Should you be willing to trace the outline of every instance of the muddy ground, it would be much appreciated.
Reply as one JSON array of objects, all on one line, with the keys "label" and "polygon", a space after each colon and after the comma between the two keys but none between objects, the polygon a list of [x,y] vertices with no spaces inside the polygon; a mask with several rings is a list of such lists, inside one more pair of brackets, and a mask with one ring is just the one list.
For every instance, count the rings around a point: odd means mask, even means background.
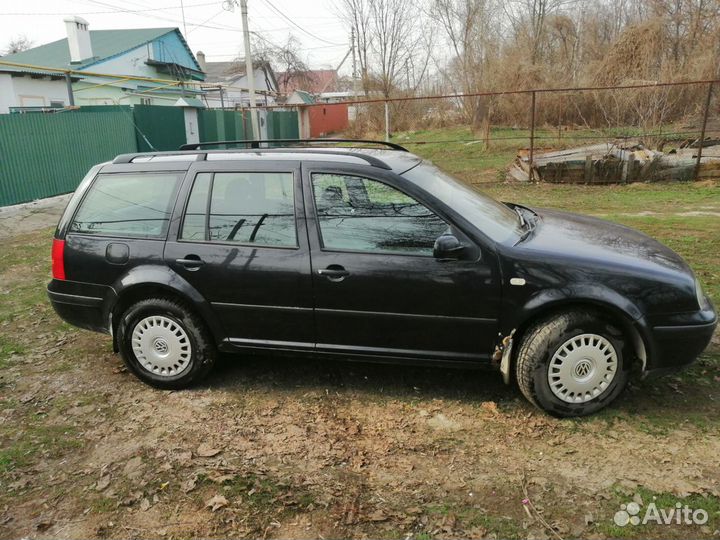
[{"label": "muddy ground", "polygon": [[[2,240],[0,264],[0,538],[188,538],[244,537],[281,538],[430,538],[720,537],[720,346],[718,342],[684,374],[653,381],[635,381],[612,408],[588,419],[556,420],[533,408],[491,372],[349,364],[271,357],[225,358],[201,387],[181,392],[158,391],[145,386],[126,371],[120,358],[112,353],[110,337],[71,328],[59,321],[44,297],[51,232],[48,228]],[[669,509],[677,502],[709,512],[705,525],[614,525],[613,515],[633,499],[644,509],[652,502]]]}]

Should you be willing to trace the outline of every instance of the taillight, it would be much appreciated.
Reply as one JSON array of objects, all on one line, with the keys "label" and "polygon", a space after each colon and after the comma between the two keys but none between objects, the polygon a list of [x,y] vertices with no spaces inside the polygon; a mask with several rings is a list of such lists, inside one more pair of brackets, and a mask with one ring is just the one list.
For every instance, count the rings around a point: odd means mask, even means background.
[{"label": "taillight", "polygon": [[53,239],[52,250],[52,276],[54,279],[65,280],[64,254],[65,240]]}]

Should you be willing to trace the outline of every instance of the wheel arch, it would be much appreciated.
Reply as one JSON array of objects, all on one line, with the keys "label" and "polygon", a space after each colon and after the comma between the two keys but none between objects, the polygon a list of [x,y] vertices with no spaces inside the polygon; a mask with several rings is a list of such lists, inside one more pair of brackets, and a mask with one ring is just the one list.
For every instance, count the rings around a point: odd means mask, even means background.
[{"label": "wheel arch", "polygon": [[626,310],[614,303],[594,298],[565,298],[537,305],[532,309],[525,311],[523,316],[512,330],[512,349],[509,356],[510,362],[504,368],[503,374],[506,382],[509,382],[509,377],[514,371],[519,344],[530,329],[541,320],[549,318],[556,314],[573,310],[585,310],[594,311],[609,322],[616,324],[627,342],[631,345],[634,355],[631,366],[639,365],[640,370],[645,372],[648,359],[649,342],[645,334],[646,326],[643,317],[635,318]]},{"label": "wheel arch", "polygon": [[113,287],[116,293],[111,302],[105,308],[113,338],[113,349],[116,353],[119,348],[117,343],[118,327],[121,317],[128,307],[141,300],[158,296],[177,300],[181,302],[197,314],[207,327],[217,345],[224,337],[224,331],[220,322],[203,296],[182,277],[168,269],[152,268],[143,270],[135,269],[119,280]]}]

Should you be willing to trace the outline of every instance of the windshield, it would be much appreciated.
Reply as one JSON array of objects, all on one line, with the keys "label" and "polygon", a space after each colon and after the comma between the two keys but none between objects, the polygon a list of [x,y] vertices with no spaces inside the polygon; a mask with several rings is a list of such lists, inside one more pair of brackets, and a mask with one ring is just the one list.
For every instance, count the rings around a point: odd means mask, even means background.
[{"label": "windshield", "polygon": [[496,242],[503,243],[510,239],[517,240],[523,233],[519,215],[507,206],[471,188],[443,171],[428,161],[424,161],[417,166],[402,174],[403,175],[459,213],[482,232]]}]

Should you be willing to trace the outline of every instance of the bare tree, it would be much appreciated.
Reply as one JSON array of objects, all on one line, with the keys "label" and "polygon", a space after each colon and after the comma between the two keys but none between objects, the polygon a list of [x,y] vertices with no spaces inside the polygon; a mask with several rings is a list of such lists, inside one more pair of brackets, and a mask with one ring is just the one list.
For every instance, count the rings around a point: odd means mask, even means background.
[{"label": "bare tree", "polygon": [[300,52],[301,43],[293,34],[289,34],[284,43],[280,45],[276,45],[258,36],[254,36],[253,51],[254,61],[272,65],[277,76],[277,80],[281,91],[291,86],[304,89],[314,83],[314,78],[306,60],[301,57]]},{"label": "bare tree", "polygon": [[405,87],[412,91],[420,82],[421,76],[425,74],[429,57],[428,42],[422,32],[420,13],[415,0],[342,0],[340,7],[340,14],[355,35],[359,63],[364,93],[367,94],[373,86],[387,98],[398,88]]},{"label": "bare tree", "polygon": [[24,35],[19,35],[9,41],[7,45],[3,51],[2,56],[13,54],[24,51],[28,49],[32,48],[33,44],[32,40],[31,40]]},{"label": "bare tree", "polygon": [[[489,57],[495,48],[499,36],[497,30],[499,22],[495,16],[495,0],[434,0],[430,10],[433,18],[439,22],[445,38],[451,49],[453,56],[446,74],[451,87],[455,93],[470,94],[489,89],[490,85],[486,75]],[[474,130],[482,130],[488,136],[491,100],[483,96],[461,100],[465,115]]]},{"label": "bare tree", "polygon": [[563,8],[573,3],[577,0],[511,0],[505,7],[508,16],[515,31],[516,36],[525,39],[529,48],[529,57],[532,66],[538,63],[542,54],[543,44],[546,34],[546,24],[548,17],[558,12]]},{"label": "bare tree", "polygon": [[368,59],[370,52],[371,17],[368,2],[367,0],[343,0],[337,8],[338,13],[351,30],[354,36],[356,53],[359,66],[360,76],[363,92],[368,95],[370,88],[370,81],[368,65]]}]

